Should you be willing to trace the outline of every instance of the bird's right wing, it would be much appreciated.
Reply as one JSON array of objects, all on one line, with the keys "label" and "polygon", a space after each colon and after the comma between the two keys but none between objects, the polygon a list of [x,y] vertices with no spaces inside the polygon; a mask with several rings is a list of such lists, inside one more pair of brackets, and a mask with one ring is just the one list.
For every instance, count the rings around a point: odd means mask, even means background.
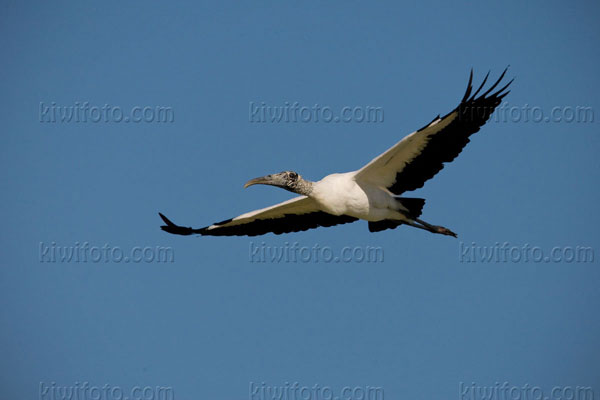
[{"label": "bird's right wing", "polygon": [[187,235],[195,234],[217,236],[255,236],[270,233],[278,234],[302,231],[319,227],[327,227],[356,221],[357,218],[344,215],[338,216],[321,211],[314,200],[306,196],[300,196],[266,208],[248,212],[237,217],[214,224],[204,228],[196,229],[176,225],[163,215],[159,213],[166,225],[161,226],[161,229],[172,234]]},{"label": "bird's right wing", "polygon": [[497,81],[484,93],[478,97],[477,96],[487,80],[489,73],[475,92],[471,96],[472,90],[473,72],[471,72],[466,92],[459,106],[443,117],[436,117],[431,123],[407,136],[365,166],[356,173],[356,179],[368,182],[386,188],[397,195],[420,188],[444,167],[444,163],[450,162],[455,159],[469,141],[469,137],[478,131],[484,125],[501,101],[510,92],[505,90],[513,80],[492,94],[506,73],[506,69]]}]

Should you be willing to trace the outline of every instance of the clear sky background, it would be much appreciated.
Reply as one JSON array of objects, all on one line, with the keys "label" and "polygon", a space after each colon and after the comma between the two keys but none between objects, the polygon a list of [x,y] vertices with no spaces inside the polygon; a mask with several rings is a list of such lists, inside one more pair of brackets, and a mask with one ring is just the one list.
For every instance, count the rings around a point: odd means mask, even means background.
[{"label": "clear sky background", "polygon": [[[250,381],[276,386],[297,382],[300,386],[383,387],[386,399],[460,399],[460,384],[538,386],[548,393],[556,386],[589,386],[600,397],[600,242],[599,29],[600,6],[595,2],[381,2],[250,2],[242,4],[215,2],[77,2],[3,2],[0,20],[1,215],[0,324],[0,398],[40,399],[40,382],[68,387],[85,381],[94,386],[171,386],[177,399],[248,399]],[[249,178],[290,169],[316,181],[329,173],[356,170],[404,136],[459,104],[472,66],[478,84],[489,69],[495,77],[510,63],[509,78],[516,77],[507,100],[510,107],[539,107],[547,116],[554,107],[592,107],[594,122],[532,122],[523,116],[488,122],[456,160],[412,196],[427,198],[423,219],[456,230],[458,239],[405,227],[372,234],[364,222],[280,236],[225,238],[171,236],[159,230],[158,210],[182,224],[199,227],[290,198],[292,194],[270,187],[241,188]],[[305,106],[380,106],[385,111],[383,123],[250,123],[249,102],[277,105],[297,102]],[[122,107],[168,106],[174,111],[173,123],[40,122],[40,105],[69,105],[75,102]],[[346,246],[378,246],[384,250],[384,263],[251,262],[250,245],[280,246],[297,242],[299,246],[327,246],[337,253]],[[171,246],[175,254],[174,263],[43,262],[41,246],[74,246],[85,242],[100,247],[106,244],[128,252],[136,246]],[[507,242],[511,246],[537,246],[547,253],[554,247],[587,246],[595,250],[594,262],[463,262],[460,246],[493,246]]]}]

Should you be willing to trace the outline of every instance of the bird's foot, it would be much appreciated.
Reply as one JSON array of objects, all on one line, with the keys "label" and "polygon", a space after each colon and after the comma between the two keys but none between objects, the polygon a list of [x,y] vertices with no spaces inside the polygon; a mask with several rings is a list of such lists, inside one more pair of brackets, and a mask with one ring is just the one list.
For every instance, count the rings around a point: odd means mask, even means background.
[{"label": "bird's foot", "polygon": [[435,226],[434,228],[436,233],[437,233],[450,236],[457,238],[457,234],[453,232],[449,229],[441,226]]}]

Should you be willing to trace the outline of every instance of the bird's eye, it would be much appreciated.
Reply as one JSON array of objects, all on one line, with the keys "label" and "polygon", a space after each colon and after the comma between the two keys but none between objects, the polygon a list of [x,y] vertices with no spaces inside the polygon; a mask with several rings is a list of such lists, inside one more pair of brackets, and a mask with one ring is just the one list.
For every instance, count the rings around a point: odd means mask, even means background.
[{"label": "bird's eye", "polygon": [[289,175],[290,178],[295,180],[296,178],[297,180],[298,174],[294,172],[290,172]]}]

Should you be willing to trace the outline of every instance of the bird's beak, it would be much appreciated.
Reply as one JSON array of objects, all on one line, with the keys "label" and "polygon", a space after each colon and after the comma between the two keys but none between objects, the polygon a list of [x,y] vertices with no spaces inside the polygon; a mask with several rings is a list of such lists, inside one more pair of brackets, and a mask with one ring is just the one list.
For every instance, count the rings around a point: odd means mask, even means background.
[{"label": "bird's beak", "polygon": [[267,176],[260,177],[252,179],[245,183],[244,188],[248,188],[250,186],[258,184],[264,184],[271,185],[275,184],[273,177],[271,175],[267,175]]}]

